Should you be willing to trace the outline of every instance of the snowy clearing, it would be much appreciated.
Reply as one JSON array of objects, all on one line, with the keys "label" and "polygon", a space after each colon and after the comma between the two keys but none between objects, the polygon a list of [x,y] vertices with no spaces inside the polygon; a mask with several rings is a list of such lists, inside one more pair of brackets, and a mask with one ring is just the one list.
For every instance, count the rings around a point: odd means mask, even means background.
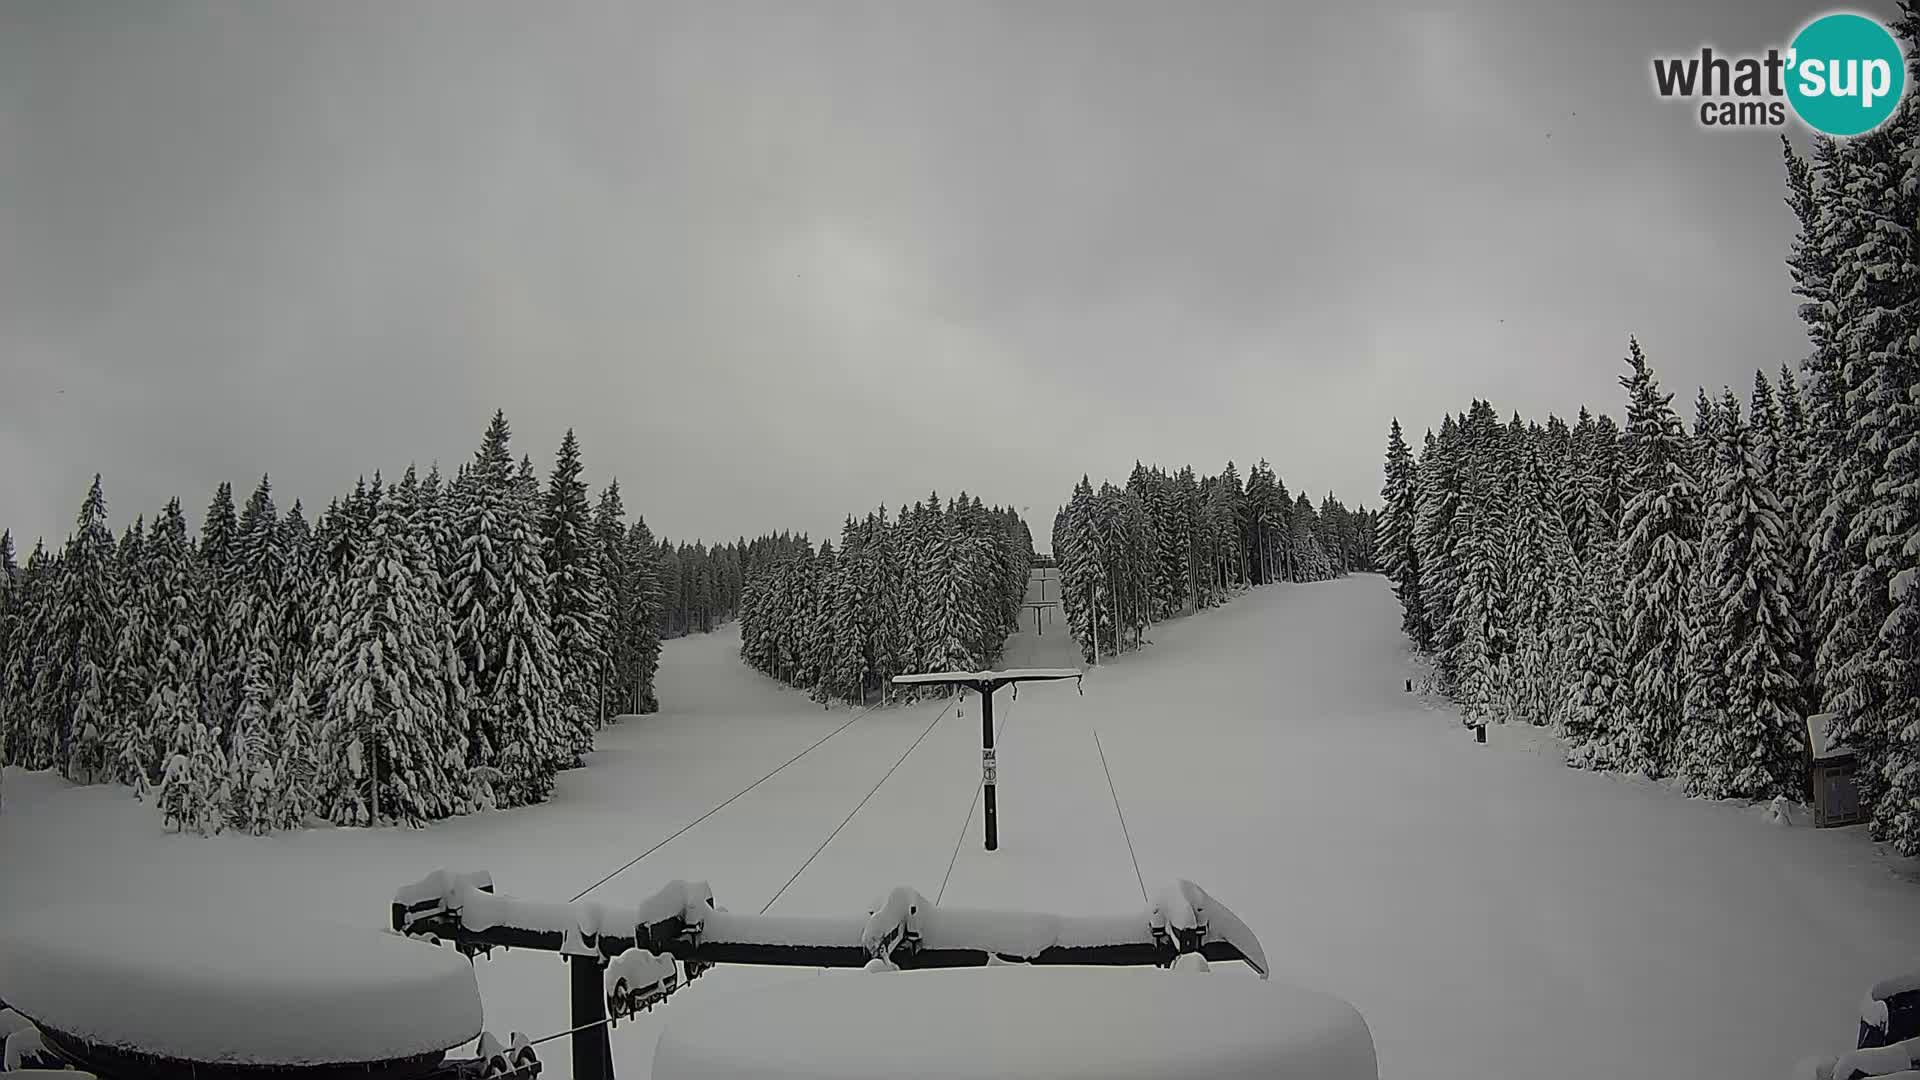
[{"label": "snowy clearing", "polygon": [[[1131,915],[1167,881],[1192,879],[1243,918],[1264,945],[1275,979],[1344,997],[1365,1016],[1385,1078],[1610,1080],[1639,1074],[1744,1080],[1787,1075],[1796,1061],[1852,1039],[1865,990],[1920,963],[1920,888],[1895,873],[1858,828],[1826,831],[1772,824],[1753,806],[1690,801],[1661,785],[1565,769],[1539,732],[1496,732],[1477,746],[1450,709],[1402,691],[1415,671],[1400,637],[1398,607],[1383,578],[1365,577],[1258,589],[1220,610],[1153,628],[1151,646],[1087,674],[1082,696],[1068,683],[1030,685],[997,700],[1000,852],[980,850],[977,702],[875,711],[588,895],[636,903],[674,878],[709,881],[721,907],[779,914],[863,914],[875,897],[903,884],[944,905],[1095,915]],[[317,920],[383,926],[394,891],[435,869],[488,870],[505,894],[563,902],[774,769],[857,714],[814,704],[741,665],[733,633],[668,642],[658,682],[664,712],[605,731],[586,768],[564,773],[551,804],[454,819],[424,831],[328,829],[263,837],[164,835],[158,815],[115,787],[74,789],[48,775],[8,770],[0,828],[0,921],[48,905],[113,898],[173,911],[235,901]],[[478,962],[488,1030],[544,1035],[566,1027],[565,968],[556,956],[516,953]],[[662,1024],[725,991],[822,976],[809,972],[723,968],[611,1036],[620,1076],[644,1077]],[[1001,666],[1069,666],[1078,660],[1057,619],[1039,639],[1026,624]],[[540,1047],[551,1076],[569,1075],[564,1041]],[[1252,979],[1242,966],[1221,964],[1209,978]]]}]

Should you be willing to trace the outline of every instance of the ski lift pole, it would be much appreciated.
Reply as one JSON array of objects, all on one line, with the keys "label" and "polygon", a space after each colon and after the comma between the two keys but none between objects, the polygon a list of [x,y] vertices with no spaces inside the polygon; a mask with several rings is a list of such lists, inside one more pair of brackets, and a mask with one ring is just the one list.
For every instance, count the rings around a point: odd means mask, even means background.
[{"label": "ski lift pole", "polygon": [[984,791],[984,811],[985,849],[992,852],[998,848],[997,813],[997,766],[994,740],[993,695],[1000,687],[1012,683],[1082,678],[1083,673],[1077,669],[1060,668],[1056,669],[1018,669],[1003,671],[928,673],[896,676],[892,681],[896,684],[953,685],[976,691],[981,697],[982,731],[982,783]]},{"label": "ski lift pole", "polygon": [[995,687],[980,688],[982,732],[982,767],[984,835],[985,850],[994,851],[998,848],[996,782],[996,751],[994,743],[993,696]]}]

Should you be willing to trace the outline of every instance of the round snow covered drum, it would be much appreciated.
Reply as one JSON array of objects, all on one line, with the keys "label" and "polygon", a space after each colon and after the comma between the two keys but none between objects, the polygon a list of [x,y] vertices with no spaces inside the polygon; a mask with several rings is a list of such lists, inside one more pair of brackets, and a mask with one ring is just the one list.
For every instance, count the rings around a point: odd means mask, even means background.
[{"label": "round snow covered drum", "polygon": [[481,1000],[471,964],[457,953],[376,929],[290,920],[273,911],[168,910],[134,905],[74,906],[38,911],[0,928],[0,999],[38,1026],[46,1046],[104,1076],[214,1077],[276,1073],[314,1080],[334,1074],[396,1079],[428,1072],[452,1049],[479,1036],[482,1024]]},{"label": "round snow covered drum", "polygon": [[848,1080],[913,1077],[953,1080],[1032,1078],[1310,1078],[1314,1080],[1378,1080],[1374,1045],[1362,1016],[1344,1001],[1306,989],[1248,978],[1147,969],[1002,967],[972,969],[827,975],[675,1006],[659,1040],[653,1062],[653,1080],[741,1080],[764,1077]]}]

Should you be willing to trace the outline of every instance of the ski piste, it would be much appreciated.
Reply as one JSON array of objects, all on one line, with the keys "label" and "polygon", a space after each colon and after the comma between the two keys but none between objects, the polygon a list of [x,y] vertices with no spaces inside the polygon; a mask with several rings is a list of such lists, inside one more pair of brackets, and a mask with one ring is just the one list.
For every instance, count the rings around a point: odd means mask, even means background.
[{"label": "ski piste", "polygon": [[[250,993],[244,957],[272,943],[233,941],[190,913],[144,973],[152,992],[181,1001],[208,990],[192,976],[206,952],[224,953],[231,966],[217,972],[226,998],[204,1009],[245,1025],[245,1013],[277,995],[320,1028],[349,1029],[339,1044],[281,1045],[126,1024],[87,1003],[81,988],[127,957],[148,924],[137,911],[107,908],[0,937],[0,994],[24,1022],[9,1042],[8,1069],[81,1069],[114,1080],[233,1080],[256,1075],[320,1080],[375,1074],[385,1080],[528,1079],[541,1073],[538,1044],[565,1037],[576,1080],[614,1080],[610,1027],[657,1006],[712,968],[723,965],[853,970],[901,979],[873,1001],[853,1001],[808,1023],[810,1067],[845,1076],[907,1068],[923,1075],[1000,1075],[1036,1075],[1034,1061],[1093,1037],[1129,1013],[1144,1010],[1185,1036],[1150,1039],[1126,1053],[1135,1069],[1206,1077],[1209,1051],[1231,1072],[1252,1059],[1275,1072],[1307,1067],[1324,1080],[1378,1080],[1372,1036],[1351,1004],[1304,988],[1283,986],[1262,997],[1271,969],[1252,928],[1199,885],[1176,879],[1132,916],[1062,914],[940,906],[909,886],[894,887],[859,914],[810,916],[733,913],[717,903],[708,883],[673,880],[637,904],[522,899],[497,892],[491,873],[442,870],[395,891],[388,922],[393,936],[449,948],[467,960],[508,948],[552,952],[565,958],[570,1022],[566,1030],[536,1039],[515,1031],[504,1042],[480,1028],[479,991],[468,962],[458,972],[391,939],[344,935],[337,946],[358,967],[312,986],[294,980]],[[930,1008],[946,1036],[972,1038],[1048,1016],[1043,1028],[985,1055],[916,1045],[906,1057],[870,1053],[862,1017],[930,995],[944,999]],[[982,710],[987,851],[995,850],[992,700],[998,689],[1023,682],[1081,680],[1075,667],[911,674],[893,680],[903,686],[953,686],[978,693]],[[694,1022],[663,1043],[651,1073],[666,1080],[713,1076],[716,1062],[738,1057],[740,1044]],[[967,968],[1082,969],[1066,979],[1009,972],[935,986],[905,977]],[[1228,961],[1246,965],[1258,982],[1222,981],[1197,991],[1189,976]],[[1161,968],[1183,977],[1173,985],[1088,975],[1099,968]],[[809,1004],[875,993],[837,980],[808,988]],[[790,1046],[740,1073],[778,1076]],[[740,1005],[789,1013],[797,1006],[750,994]],[[407,1037],[371,1037],[399,1016]],[[471,1042],[475,1056],[450,1060],[445,1054]],[[410,980],[392,969],[409,961],[422,973]],[[836,1023],[847,1027],[845,1039],[821,1033]],[[318,932],[289,924],[287,935]],[[1077,1027],[1063,1002],[1079,1008]]]}]

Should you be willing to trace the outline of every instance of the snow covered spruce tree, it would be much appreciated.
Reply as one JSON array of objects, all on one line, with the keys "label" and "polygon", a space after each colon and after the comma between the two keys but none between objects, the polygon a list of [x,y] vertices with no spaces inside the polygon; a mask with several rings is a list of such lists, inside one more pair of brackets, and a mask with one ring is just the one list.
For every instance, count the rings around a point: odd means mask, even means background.
[{"label": "snow covered spruce tree", "polygon": [[597,678],[610,715],[651,713],[659,709],[652,685],[660,651],[660,619],[663,607],[659,549],[641,517],[628,526],[617,478],[604,490],[595,509],[592,528],[600,557],[605,645],[600,655],[603,669]]},{"label": "snow covered spruce tree", "polygon": [[[515,471],[509,451],[510,430],[503,413],[496,412],[481,446],[455,486],[455,531],[459,546],[451,583],[452,610],[457,646],[475,695],[475,711],[466,759],[469,769],[486,769],[490,799],[509,806],[542,801],[551,790],[556,770],[574,756],[574,741],[563,731],[555,644],[551,630],[547,571],[541,553],[537,519],[537,481],[529,481],[527,469]],[[497,773],[501,784],[494,790],[490,777]]]},{"label": "snow covered spruce tree", "polygon": [[541,526],[545,566],[550,577],[549,617],[556,651],[558,690],[564,728],[569,733],[575,758],[592,747],[594,731],[602,725],[605,709],[598,677],[607,664],[608,613],[603,554],[597,546],[585,484],[580,479],[582,466],[578,442],[570,428],[563,438],[546,494]]},{"label": "snow covered spruce tree", "polygon": [[460,811],[463,802],[464,734],[445,722],[443,684],[440,679],[443,640],[436,578],[421,534],[408,522],[407,503],[413,496],[411,471],[406,481],[383,494],[366,543],[356,557],[345,588],[340,633],[332,643],[334,684],[322,711],[317,741],[328,770],[322,774],[322,804],[336,823],[365,826],[389,820],[416,825]]},{"label": "snow covered spruce tree", "polygon": [[1565,700],[1564,691],[1569,672],[1555,631],[1570,618],[1573,553],[1541,452],[1529,445],[1521,451],[1522,469],[1515,482],[1505,576],[1511,590],[1512,655],[1507,683],[1509,708],[1514,718],[1533,724],[1556,723]]},{"label": "snow covered spruce tree", "polygon": [[288,628],[285,616],[288,558],[282,526],[272,500],[270,480],[264,476],[240,515],[231,550],[231,574],[224,639],[239,650],[240,691],[223,747],[229,772],[226,785],[232,802],[229,817],[232,828],[263,834],[271,826],[267,800],[275,787],[274,766],[275,746],[271,719],[277,699],[285,688]]},{"label": "snow covered spruce tree", "polygon": [[1790,548],[1778,497],[1774,493],[1758,428],[1741,424],[1737,404],[1730,391],[1722,403],[1715,485],[1709,506],[1710,626],[1705,636],[1714,642],[1723,673],[1718,678],[1723,716],[1709,737],[1694,740],[1696,747],[1710,747],[1690,768],[1697,785],[1710,796],[1765,799],[1780,795],[1798,798],[1804,786],[1801,769],[1805,745],[1796,649],[1800,638],[1789,571]]},{"label": "snow covered spruce tree", "polygon": [[[643,515],[636,514],[627,532],[626,551],[633,584],[631,618],[631,659],[623,685],[631,685],[636,699],[635,710],[642,715],[657,712],[660,707],[655,688],[655,679],[661,656],[661,624],[666,605],[666,576],[662,566],[663,546],[657,545]],[[738,586],[729,597],[729,615],[738,613]]]},{"label": "snow covered spruce tree", "polygon": [[114,747],[114,777],[141,795],[160,780],[167,763],[166,750],[181,720],[189,715],[197,718],[200,701],[201,641],[199,630],[204,624],[199,578],[178,499],[172,499],[156,519],[145,546],[139,596],[130,605],[145,633],[136,647],[123,637],[127,649],[140,648],[145,655],[127,664],[137,664],[144,675],[146,697],[122,716]]},{"label": "snow covered spruce tree", "polygon": [[13,750],[19,706],[10,693],[9,671],[17,648],[24,648],[24,643],[18,644],[20,632],[18,617],[22,604],[22,589],[11,529],[0,531],[0,768],[13,763]]},{"label": "snow covered spruce tree", "polygon": [[1626,665],[1631,682],[1629,723],[1618,734],[1626,741],[1611,758],[1655,778],[1671,774],[1683,715],[1690,637],[1688,591],[1696,560],[1701,518],[1700,495],[1690,465],[1692,454],[1688,438],[1636,340],[1629,339],[1629,371],[1620,381],[1629,393],[1626,454],[1633,492],[1621,518],[1625,572]]},{"label": "snow covered spruce tree", "polygon": [[147,704],[149,745],[158,750],[159,770],[156,799],[168,828],[206,834],[224,829],[229,811],[228,770],[219,735],[207,722],[205,702],[209,619],[206,575],[190,544],[179,500],[173,499],[156,522],[151,538],[157,638],[152,689]]},{"label": "snow covered spruce tree", "polygon": [[[1885,791],[1875,809],[1873,831],[1904,854],[1920,854],[1920,401],[1912,389],[1920,386],[1920,358],[1910,335],[1879,352],[1868,407],[1882,417],[1883,474],[1876,484],[1867,554],[1888,583],[1889,613],[1880,627],[1875,647],[1875,665],[1888,690],[1884,757],[1880,769]],[[1904,170],[1899,190],[1910,214],[1920,175],[1920,111],[1909,97],[1901,103],[1897,128]],[[1909,55],[1909,80],[1920,76],[1920,5],[1906,3],[1896,27]],[[1910,271],[1901,277],[1904,288],[1899,296],[1901,325],[1910,329],[1920,320],[1914,275]],[[1911,268],[1920,258],[1913,251],[1910,230],[1895,234],[1908,243],[1901,266]],[[1903,398],[1898,391],[1903,381],[1909,389]]]},{"label": "snow covered spruce tree", "polygon": [[857,524],[850,514],[843,524],[839,554],[828,595],[829,611],[824,643],[824,670],[817,695],[823,700],[836,698],[863,704],[869,681],[879,666],[874,590],[879,586],[878,545],[872,542],[874,518]]},{"label": "snow covered spruce tree", "polygon": [[1437,434],[1429,431],[1418,466],[1413,540],[1421,574],[1421,596],[1429,635],[1427,645],[1433,655],[1434,688],[1447,694],[1456,684],[1455,660],[1459,654],[1462,623],[1454,617],[1460,586],[1460,570],[1454,554],[1455,518],[1462,514],[1463,482],[1459,428],[1453,415],[1446,415]]},{"label": "snow covered spruce tree", "polygon": [[110,728],[113,722],[109,680],[115,656],[117,591],[114,541],[106,525],[107,510],[100,479],[96,473],[56,572],[43,673],[52,714],[44,717],[56,725],[51,737],[52,761],[69,780],[91,784],[107,777]]},{"label": "snow covered spruce tree", "polygon": [[1912,238],[1912,225],[1920,214],[1920,194],[1902,184],[1920,178],[1910,163],[1920,148],[1914,104],[1906,100],[1887,126],[1846,142],[1847,182],[1837,191],[1839,212],[1851,221],[1860,238],[1837,258],[1834,270],[1835,313],[1843,363],[1841,377],[1847,391],[1848,452],[1829,494],[1835,520],[1846,519],[1845,561],[1853,574],[1835,593],[1831,636],[1820,643],[1828,658],[1826,709],[1836,715],[1835,726],[1875,762],[1860,786],[1874,807],[1873,829],[1879,836],[1914,836],[1920,828],[1920,784],[1910,775],[1920,764],[1912,754],[1920,697],[1911,696],[1911,669],[1920,656],[1895,620],[1896,602],[1909,603],[1915,566],[1920,564],[1920,518],[1908,492],[1912,473],[1894,467],[1913,460],[1910,448],[1894,459],[1893,447],[1907,447],[1916,434],[1913,388],[1920,385],[1920,350],[1913,338],[1920,321],[1920,252]]},{"label": "snow covered spruce tree", "polygon": [[1568,742],[1570,766],[1617,770],[1625,765],[1613,755],[1628,742],[1620,734],[1626,724],[1630,701],[1628,673],[1623,666],[1625,630],[1621,620],[1619,541],[1605,538],[1593,542],[1578,567],[1575,602],[1566,634],[1567,667],[1570,680],[1561,730]]},{"label": "snow covered spruce tree", "polygon": [[1696,401],[1697,416],[1692,438],[1693,472],[1703,497],[1701,525],[1692,569],[1687,582],[1682,717],[1675,741],[1672,772],[1698,794],[1714,787],[1712,762],[1718,753],[1717,742],[1725,727],[1727,705],[1726,648],[1717,634],[1716,567],[1719,539],[1710,500],[1718,482],[1720,439],[1740,422],[1737,417],[1728,418],[1708,404],[1702,387]]},{"label": "snow covered spruce tree", "polygon": [[1416,647],[1423,650],[1431,646],[1431,635],[1422,594],[1419,557],[1415,542],[1418,504],[1417,467],[1395,418],[1389,433],[1382,498],[1382,519],[1379,552],[1384,570],[1403,608],[1402,628]]},{"label": "snow covered spruce tree", "polygon": [[205,836],[225,829],[231,799],[227,783],[228,769],[218,736],[189,702],[178,702],[171,718],[172,732],[167,749],[168,759],[157,797],[165,826],[173,831],[192,831]]},{"label": "snow covered spruce tree", "polygon": [[43,541],[37,541],[15,581],[13,597],[10,602],[10,640],[15,644],[4,660],[4,682],[8,704],[7,763],[30,769],[45,769],[54,767],[58,740],[57,700],[53,692],[55,681],[51,645],[56,560],[47,554]]},{"label": "snow covered spruce tree", "polygon": [[239,526],[230,483],[221,482],[202,520],[197,553],[205,584],[205,645],[201,652],[205,667],[202,677],[202,706],[207,722],[219,740],[226,738],[238,700],[244,655],[244,643],[232,637],[229,614],[235,588],[234,548]]},{"label": "snow covered spruce tree", "polygon": [[108,679],[107,774],[113,780],[131,787],[142,796],[153,779],[155,764],[145,703],[151,692],[157,632],[152,579],[154,571],[143,517],[138,517],[122,537],[116,560],[118,567],[118,619],[112,665]]}]

